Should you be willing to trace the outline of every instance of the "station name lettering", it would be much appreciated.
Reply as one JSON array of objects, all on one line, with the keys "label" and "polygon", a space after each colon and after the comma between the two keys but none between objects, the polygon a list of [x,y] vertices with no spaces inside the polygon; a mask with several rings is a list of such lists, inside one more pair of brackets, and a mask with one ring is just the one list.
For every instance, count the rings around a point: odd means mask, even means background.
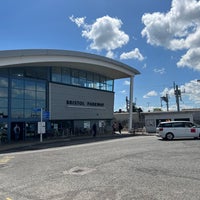
[{"label": "station name lettering", "polygon": [[66,100],[66,104],[69,105],[80,106],[84,106],[99,107],[103,107],[104,105],[104,103],[94,102],[87,101],[87,102],[76,100]]}]

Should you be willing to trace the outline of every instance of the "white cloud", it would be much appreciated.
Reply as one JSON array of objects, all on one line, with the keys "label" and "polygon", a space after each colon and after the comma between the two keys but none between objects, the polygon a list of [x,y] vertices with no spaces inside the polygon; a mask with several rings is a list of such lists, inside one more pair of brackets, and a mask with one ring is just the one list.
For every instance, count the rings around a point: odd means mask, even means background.
[{"label": "white cloud", "polygon": [[106,55],[106,57],[110,58],[114,58],[115,56],[113,52],[112,51],[108,51]]},{"label": "white cloud", "polygon": [[120,59],[133,59],[131,58],[136,59],[140,61],[144,60],[144,58],[142,54],[140,52],[138,48],[135,48],[135,49],[131,51],[126,53],[122,53],[120,56]]},{"label": "white cloud", "polygon": [[[197,70],[200,70],[199,66],[196,61],[199,57],[199,54],[196,53],[197,52],[196,48],[198,48],[200,44],[200,1],[196,0],[172,0],[171,8],[168,13],[163,13],[157,12],[150,14],[148,13],[143,15],[142,20],[145,26],[141,33],[143,37],[146,37],[148,43],[152,45],[158,46],[162,46],[171,50],[189,50],[176,65],[181,66],[191,67]],[[187,62],[183,59],[187,56]],[[195,53],[190,53],[194,51]]]},{"label": "white cloud", "polygon": [[126,80],[125,80],[123,84],[124,85],[130,85],[130,81]]},{"label": "white cloud", "polygon": [[79,27],[84,26],[85,25],[85,21],[86,17],[76,18],[72,15],[72,16],[68,18],[73,22]]},{"label": "white cloud", "polygon": [[157,96],[158,95],[156,91],[153,90],[149,92],[142,97],[145,98],[149,98],[155,96]]},{"label": "white cloud", "polygon": [[129,36],[123,31],[121,30],[122,24],[123,24],[121,20],[117,18],[113,18],[109,16],[104,16],[100,18],[97,18],[95,22],[94,23],[89,25],[85,23],[85,17],[81,18],[74,18],[73,16],[69,18],[71,19],[70,20],[75,23],[80,27],[80,25],[83,29],[82,32],[82,36],[91,41],[90,47],[91,49],[99,51],[104,50],[108,51],[108,56],[113,56],[112,51],[123,46],[123,45],[127,44],[129,40]]},{"label": "white cloud", "polygon": [[153,71],[156,73],[163,74],[165,73],[165,68],[155,68]]},{"label": "white cloud", "polygon": [[195,70],[196,70],[200,71],[200,48],[192,48],[190,49],[189,49],[185,55],[183,55],[179,62],[177,64],[178,67],[184,67],[186,66]]},{"label": "white cloud", "polygon": [[[180,86],[179,88],[181,92],[181,95],[184,102],[184,98],[188,97],[189,100],[196,104],[200,104],[200,84],[196,79],[194,80],[189,81],[191,82],[185,83],[185,84]],[[161,96],[166,96],[166,94],[168,94],[170,98],[171,97],[175,98],[174,92],[174,88],[166,88],[161,92]]]},{"label": "white cloud", "polygon": [[121,94],[126,94],[128,92],[125,90],[120,91]]}]

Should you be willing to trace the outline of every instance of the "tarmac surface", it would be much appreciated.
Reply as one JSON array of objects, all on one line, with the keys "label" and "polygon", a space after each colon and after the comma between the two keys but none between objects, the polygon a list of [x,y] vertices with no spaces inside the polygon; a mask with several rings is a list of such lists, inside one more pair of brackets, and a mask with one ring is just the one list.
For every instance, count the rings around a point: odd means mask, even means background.
[{"label": "tarmac surface", "polygon": [[61,137],[45,139],[41,142],[40,143],[40,139],[36,140],[31,140],[15,142],[11,142],[6,144],[0,144],[0,154],[7,153],[17,152],[22,151],[27,151],[44,149],[57,147],[73,145],[88,143],[113,139],[117,139],[125,137],[132,137],[144,135],[153,135],[148,133],[140,132],[134,133],[122,132],[122,134],[117,133],[115,134],[100,134],[95,137],[91,136],[83,136]]}]

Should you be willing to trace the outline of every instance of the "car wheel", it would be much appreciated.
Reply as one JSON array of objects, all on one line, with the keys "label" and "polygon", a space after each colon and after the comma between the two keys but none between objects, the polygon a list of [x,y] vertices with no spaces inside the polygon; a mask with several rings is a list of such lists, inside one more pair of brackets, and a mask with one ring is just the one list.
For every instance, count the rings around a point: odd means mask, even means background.
[{"label": "car wheel", "polygon": [[166,136],[167,141],[168,140],[172,140],[174,137],[175,136],[171,133],[167,133]]}]

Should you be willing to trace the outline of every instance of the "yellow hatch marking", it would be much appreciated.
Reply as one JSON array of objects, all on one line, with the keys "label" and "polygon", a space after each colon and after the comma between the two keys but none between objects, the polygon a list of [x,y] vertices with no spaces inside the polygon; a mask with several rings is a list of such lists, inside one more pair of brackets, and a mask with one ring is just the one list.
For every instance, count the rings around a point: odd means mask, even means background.
[{"label": "yellow hatch marking", "polygon": [[11,160],[11,159],[15,157],[13,156],[5,156],[1,158],[0,159],[0,164],[5,164]]}]

